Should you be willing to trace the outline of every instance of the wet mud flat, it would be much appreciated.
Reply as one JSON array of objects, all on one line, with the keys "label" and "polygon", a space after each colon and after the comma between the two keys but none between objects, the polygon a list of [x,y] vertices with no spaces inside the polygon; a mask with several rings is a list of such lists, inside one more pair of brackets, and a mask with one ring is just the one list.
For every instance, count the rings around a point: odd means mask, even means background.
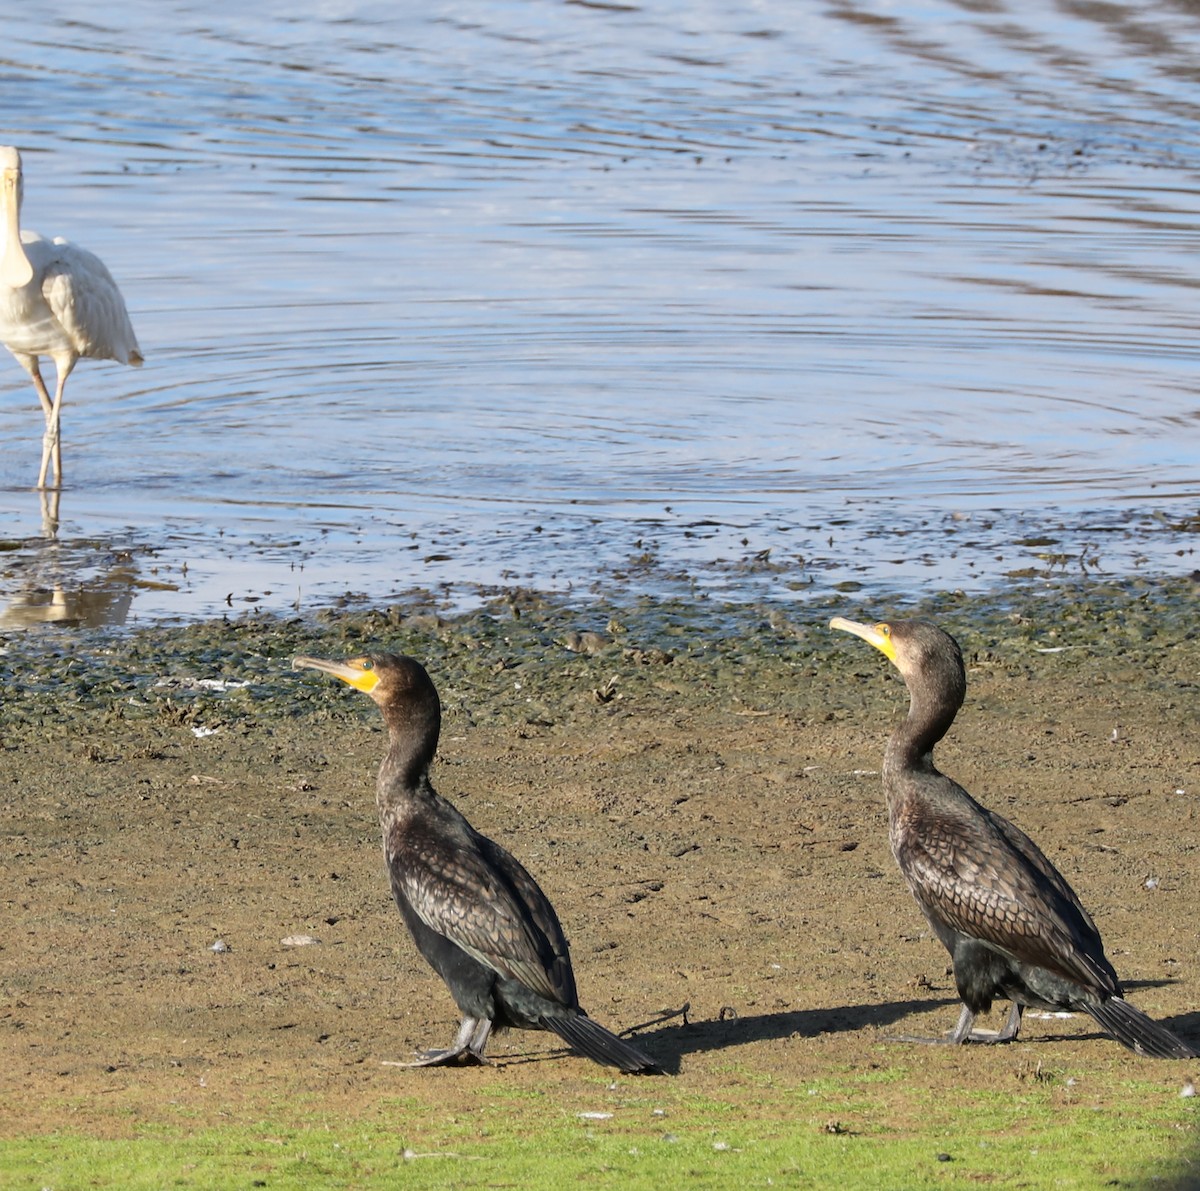
[{"label": "wet mud flat", "polygon": [[387,1064],[451,1039],[458,1020],[449,995],[410,945],[388,895],[374,818],[373,783],[383,729],[369,701],[328,679],[289,671],[294,653],[345,656],[381,648],[413,653],[427,664],[445,704],[434,784],[529,867],[555,903],[571,941],[583,1005],[619,1030],[689,1004],[688,1014],[645,1029],[640,1042],[693,1089],[718,1098],[768,1080],[796,1084],[796,1111],[823,1119],[830,1107],[804,1096],[804,1081],[869,1069],[904,1069],[904,1087],[873,1103],[838,1107],[845,1129],[917,1128],[912,1099],[1054,1079],[1066,1103],[1130,1076],[1177,1105],[1182,1066],[1141,1060],[1099,1035],[1089,1019],[1049,1020],[1032,1013],[1017,1044],[958,1052],[888,1042],[894,1032],[934,1035],[953,1026],[958,1006],[944,951],[926,928],[889,855],[878,769],[890,725],[906,704],[902,683],[871,649],[825,628],[830,615],[926,614],[957,635],[968,663],[968,701],[938,756],[943,769],[1030,833],[1081,894],[1135,1003],[1193,1042],[1200,1041],[1200,976],[1195,925],[1200,787],[1200,641],[1195,622],[1196,580],[1186,578],[1010,588],[985,601],[947,592],[909,609],[856,606],[846,598],[799,605],[658,601],[574,604],[519,590],[497,592],[483,611],[445,618],[432,601],[298,619],[250,618],[124,635],[12,635],[0,654],[0,825],[5,857],[0,948],[0,1131],[76,1129],[123,1137],[166,1115],[203,1125],[287,1102],[371,1117],[386,1111],[449,1113],[483,1080],[496,1089],[605,1087],[612,1077],[538,1034],[501,1035],[490,1048],[498,1067],[476,1072],[410,1072]]}]

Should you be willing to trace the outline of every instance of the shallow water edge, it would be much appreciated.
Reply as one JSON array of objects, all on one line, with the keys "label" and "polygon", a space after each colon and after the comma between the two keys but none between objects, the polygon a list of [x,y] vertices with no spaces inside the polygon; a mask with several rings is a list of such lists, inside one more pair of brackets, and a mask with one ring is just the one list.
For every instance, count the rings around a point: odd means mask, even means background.
[{"label": "shallow water edge", "polygon": [[700,515],[685,502],[663,506],[629,521],[589,510],[495,521],[487,535],[443,520],[386,529],[386,545],[369,529],[355,535],[276,533],[252,525],[226,529],[214,538],[187,529],[129,530],[86,536],[0,538],[0,631],[149,627],[246,614],[318,617],[326,611],[419,603],[445,616],[480,610],[514,587],[537,590],[569,603],[635,602],[645,597],[696,604],[768,601],[791,605],[850,595],[880,603],[905,605],[940,590],[959,590],[979,599],[1017,584],[1191,573],[1200,547],[1200,518],[1191,507],[984,509],[929,510],[923,515],[902,514],[891,500],[843,503],[805,516],[783,510]]}]

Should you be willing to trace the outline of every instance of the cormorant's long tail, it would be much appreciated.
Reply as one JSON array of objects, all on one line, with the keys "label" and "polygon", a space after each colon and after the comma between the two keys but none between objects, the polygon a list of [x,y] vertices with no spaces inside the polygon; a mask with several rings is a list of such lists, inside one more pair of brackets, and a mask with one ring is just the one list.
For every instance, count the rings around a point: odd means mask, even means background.
[{"label": "cormorant's long tail", "polygon": [[1112,997],[1097,1006],[1086,1006],[1087,1010],[1102,1027],[1122,1044],[1141,1055],[1162,1058],[1200,1058],[1200,1052],[1177,1037],[1171,1032],[1119,997]]},{"label": "cormorant's long tail", "polygon": [[615,1067],[626,1073],[661,1073],[661,1069],[655,1061],[632,1045],[584,1015],[546,1015],[542,1020],[544,1026],[558,1035],[580,1053],[598,1063]]}]

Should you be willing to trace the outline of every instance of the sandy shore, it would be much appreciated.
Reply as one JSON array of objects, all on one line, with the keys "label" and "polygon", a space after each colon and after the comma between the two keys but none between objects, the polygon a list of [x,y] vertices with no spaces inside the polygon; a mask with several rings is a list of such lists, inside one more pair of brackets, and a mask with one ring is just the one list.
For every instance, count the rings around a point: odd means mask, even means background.
[{"label": "sandy shore", "polygon": [[[877,1063],[888,1032],[936,1033],[952,1026],[958,1009],[944,951],[930,936],[889,855],[878,770],[890,723],[905,704],[903,686],[874,650],[824,628],[831,610],[874,619],[896,610],[842,604],[795,609],[662,604],[576,607],[507,592],[484,612],[447,621],[420,607],[324,617],[319,622],[241,621],[115,637],[10,637],[0,658],[0,816],[6,853],[0,955],[0,1083],[5,1131],[75,1127],[119,1135],[169,1102],[202,1121],[302,1093],[364,1113],[385,1093],[453,1100],[454,1076],[392,1069],[419,1046],[449,1043],[458,1020],[448,994],[415,953],[390,902],[377,841],[371,788],[383,741],[375,708],[341,684],[287,669],[294,652],[345,656],[381,646],[421,656],[441,690],[446,714],[434,783],[480,827],[519,855],[554,900],[570,938],[584,1007],[620,1029],[689,1003],[689,1015],[644,1032],[643,1044],[666,1068],[716,1092],[733,1065],[763,1078]],[[969,664],[968,702],[939,754],[942,768],[1029,832],[1081,893],[1135,1002],[1192,1041],[1200,1041],[1200,970],[1196,948],[1199,651],[1192,580],[1011,592],[984,603],[949,594],[921,608],[958,636]],[[1090,1021],[1032,1018],[1017,1045],[967,1053],[900,1051],[938,1086],[1004,1084],[1034,1062],[1085,1063],[1092,1070],[1142,1064],[1149,1079],[1177,1077],[1100,1036]],[[500,1067],[479,1078],[545,1084],[596,1073],[543,1035],[512,1034],[492,1046]]]}]

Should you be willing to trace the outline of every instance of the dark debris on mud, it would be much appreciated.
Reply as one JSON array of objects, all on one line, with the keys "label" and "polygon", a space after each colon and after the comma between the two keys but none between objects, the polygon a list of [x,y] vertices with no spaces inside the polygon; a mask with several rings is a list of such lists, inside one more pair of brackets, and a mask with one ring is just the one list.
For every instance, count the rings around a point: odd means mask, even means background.
[{"label": "dark debris on mud", "polygon": [[[432,596],[379,608],[327,609],[310,618],[284,618],[261,614],[130,632],[62,630],[0,637],[0,728],[67,726],[82,709],[116,721],[159,719],[175,724],[252,722],[312,713],[363,720],[372,710],[359,700],[331,704],[327,686],[292,673],[289,662],[297,652],[342,657],[373,651],[409,652],[430,667],[447,701],[476,720],[550,725],[586,705],[614,708],[646,688],[686,688],[693,698],[705,693],[750,707],[804,705],[807,682],[832,658],[849,658],[866,676],[874,672],[852,642],[826,630],[830,615],[847,614],[862,619],[923,615],[943,625],[958,638],[971,665],[1023,670],[1053,660],[1056,666],[1139,667],[1139,659],[1154,651],[1158,681],[1192,683],[1199,672],[1195,605],[1200,579],[1189,577],[1108,582],[1089,580],[1008,587],[987,598],[947,591],[904,606],[863,606],[847,593],[797,604],[666,600],[576,601],[519,588],[494,591],[482,609],[442,616]],[[895,699],[885,683],[878,683],[879,699]]]}]

